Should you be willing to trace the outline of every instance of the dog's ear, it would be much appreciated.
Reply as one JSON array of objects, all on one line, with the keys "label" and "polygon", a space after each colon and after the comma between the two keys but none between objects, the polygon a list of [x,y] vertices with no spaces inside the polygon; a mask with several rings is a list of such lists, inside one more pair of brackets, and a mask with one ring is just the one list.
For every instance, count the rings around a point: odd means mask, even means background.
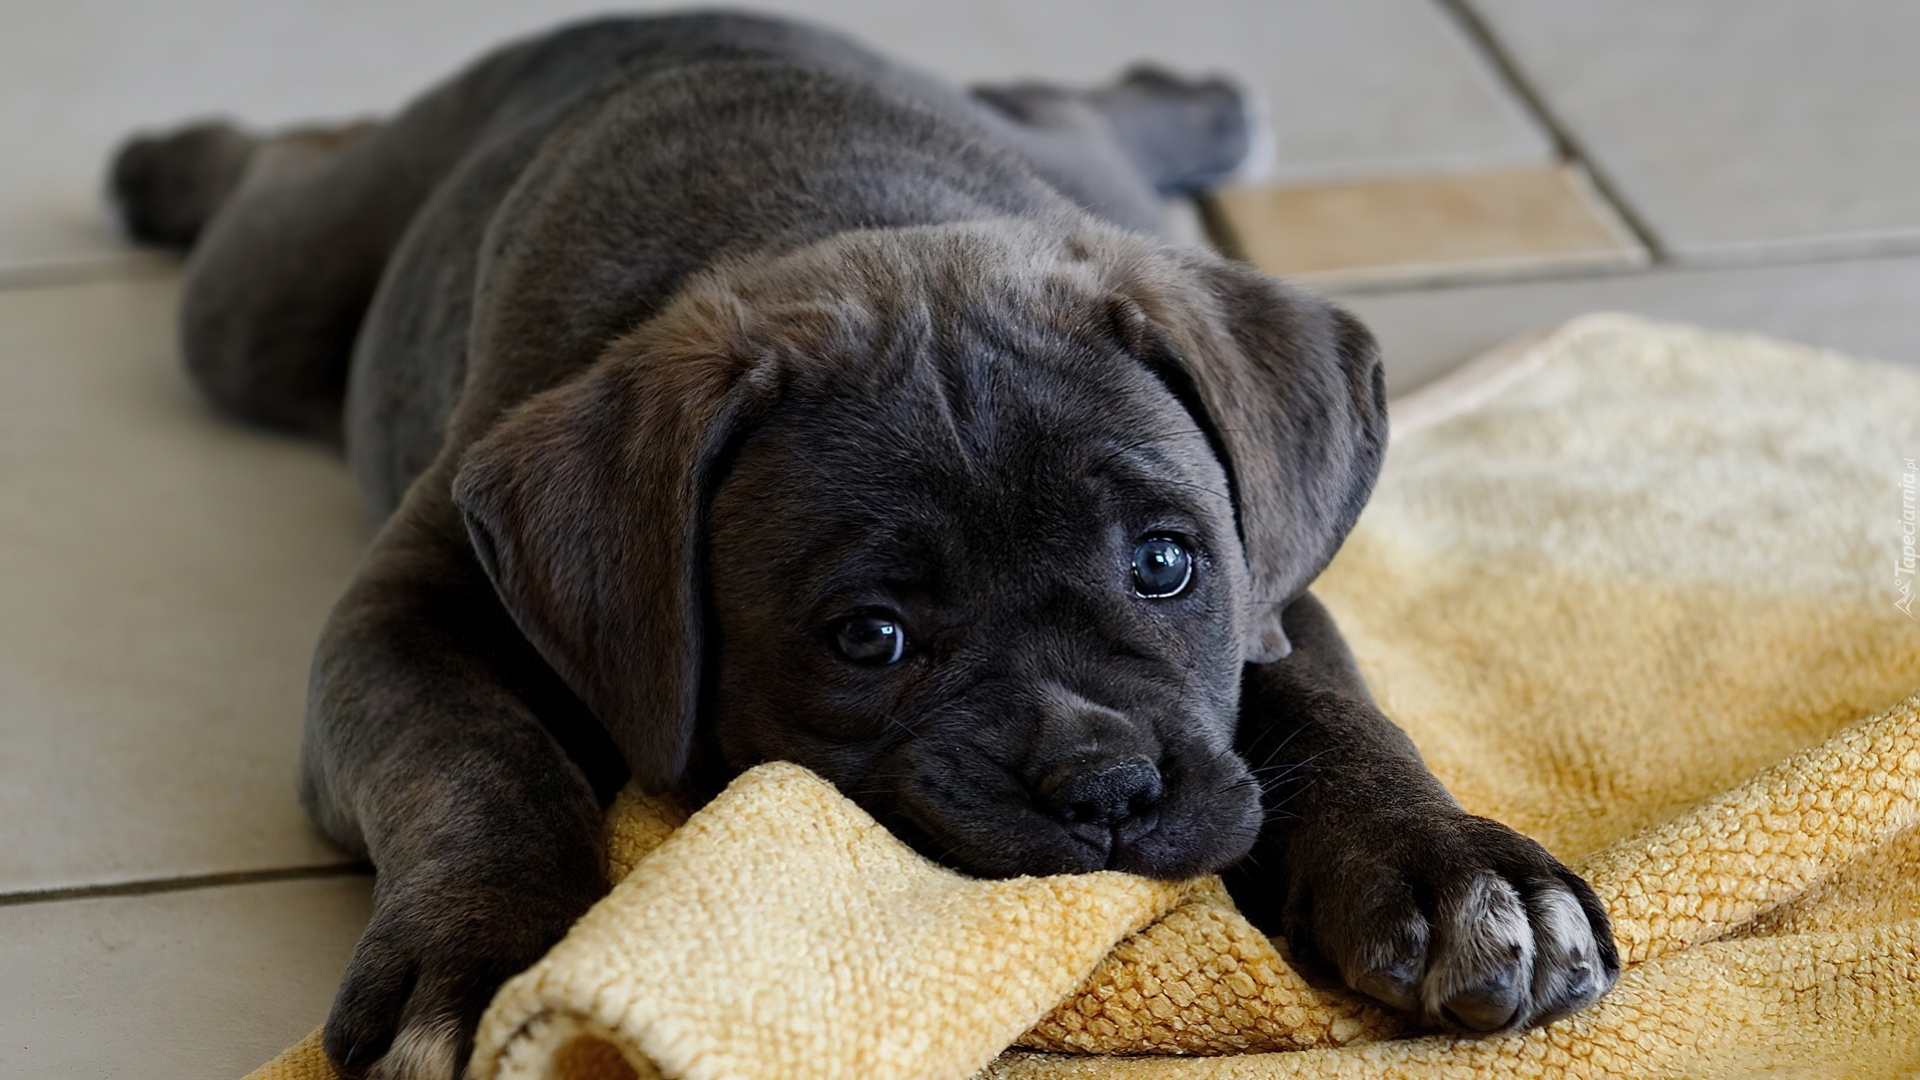
[{"label": "dog's ear", "polygon": [[1245,658],[1266,663],[1286,655],[1291,647],[1281,627],[1281,612],[1324,569],[1354,523],[1376,480],[1388,435],[1384,383],[1378,349],[1371,335],[1353,316],[1330,302],[1303,294],[1244,265],[1183,252],[1179,272],[1125,274],[1111,315],[1125,342],[1160,376],[1202,427],[1227,473],[1252,589]]},{"label": "dog's ear", "polygon": [[519,404],[466,452],[452,489],[475,552],[516,625],[576,694],[597,714],[643,786],[658,792],[678,782],[688,762],[699,705],[703,627],[703,526],[707,502],[737,436],[772,401],[774,375],[714,326],[721,320],[680,320],[671,330],[645,328],[617,344],[581,376]]}]

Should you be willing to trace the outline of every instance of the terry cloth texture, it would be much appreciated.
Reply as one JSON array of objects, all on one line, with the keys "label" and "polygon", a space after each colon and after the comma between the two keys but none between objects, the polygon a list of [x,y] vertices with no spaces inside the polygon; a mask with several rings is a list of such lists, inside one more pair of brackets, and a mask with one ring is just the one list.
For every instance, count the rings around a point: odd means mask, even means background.
[{"label": "terry cloth texture", "polygon": [[[1593,883],[1613,916],[1626,971],[1598,1005],[1541,1030],[1486,1040],[1423,1034],[1359,997],[1303,982],[1210,879],[1176,886],[1111,873],[979,883],[922,860],[816,777],[788,764],[757,768],[688,820],[671,805],[627,792],[609,814],[614,891],[542,962],[505,985],[483,1020],[471,1069],[478,1078],[900,1078],[1216,1080],[1300,1076],[1908,1076],[1920,1071],[1920,706],[1920,625],[1904,611],[1920,443],[1920,374],[1788,345],[1613,316],[1587,316],[1528,346],[1505,350],[1395,407],[1395,437],[1373,503],[1315,590],[1336,615],[1378,697],[1465,805],[1534,835]],[[324,1080],[325,1065],[312,1038],[254,1076]]]}]

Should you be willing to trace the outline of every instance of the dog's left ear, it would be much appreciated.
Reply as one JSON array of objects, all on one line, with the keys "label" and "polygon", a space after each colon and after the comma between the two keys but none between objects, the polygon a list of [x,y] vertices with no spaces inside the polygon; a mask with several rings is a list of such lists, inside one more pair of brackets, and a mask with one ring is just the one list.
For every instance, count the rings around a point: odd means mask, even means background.
[{"label": "dog's left ear", "polygon": [[1179,254],[1180,272],[1124,274],[1112,316],[1124,340],[1176,394],[1206,434],[1228,475],[1251,588],[1246,647],[1247,662],[1271,662],[1292,649],[1281,627],[1281,613],[1328,564],[1365,504],[1377,477],[1388,436],[1382,365],[1375,340],[1351,314],[1327,301],[1298,292],[1248,267],[1196,252]]},{"label": "dog's left ear", "polygon": [[467,451],[452,489],[476,557],[523,634],[605,725],[641,785],[657,793],[677,783],[688,763],[698,713],[704,637],[702,555],[706,504],[737,438],[778,395],[772,363],[740,348],[725,299],[704,307],[687,301],[624,339],[578,377],[517,405]]}]

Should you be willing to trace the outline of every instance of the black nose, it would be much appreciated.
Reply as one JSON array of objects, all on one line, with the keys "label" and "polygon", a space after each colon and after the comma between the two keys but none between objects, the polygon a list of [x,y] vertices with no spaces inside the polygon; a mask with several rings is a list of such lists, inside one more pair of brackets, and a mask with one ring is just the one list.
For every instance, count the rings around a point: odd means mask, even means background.
[{"label": "black nose", "polygon": [[1092,823],[1111,827],[1152,810],[1162,796],[1162,782],[1158,769],[1148,761],[1137,759],[1117,762],[1109,760],[1078,767],[1047,788],[1045,799],[1056,818],[1069,823]]}]

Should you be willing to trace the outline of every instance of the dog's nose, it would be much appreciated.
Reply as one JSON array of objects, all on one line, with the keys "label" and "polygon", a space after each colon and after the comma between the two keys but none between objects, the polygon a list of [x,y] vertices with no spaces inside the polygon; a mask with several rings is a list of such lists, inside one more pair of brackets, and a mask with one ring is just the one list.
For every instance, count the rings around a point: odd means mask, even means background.
[{"label": "dog's nose", "polygon": [[1147,760],[1135,759],[1123,761],[1104,761],[1078,767],[1054,784],[1048,786],[1045,796],[1050,809],[1057,818],[1068,823],[1088,823],[1114,827],[1134,817],[1145,815],[1155,807],[1162,795],[1162,780],[1157,768]]}]

